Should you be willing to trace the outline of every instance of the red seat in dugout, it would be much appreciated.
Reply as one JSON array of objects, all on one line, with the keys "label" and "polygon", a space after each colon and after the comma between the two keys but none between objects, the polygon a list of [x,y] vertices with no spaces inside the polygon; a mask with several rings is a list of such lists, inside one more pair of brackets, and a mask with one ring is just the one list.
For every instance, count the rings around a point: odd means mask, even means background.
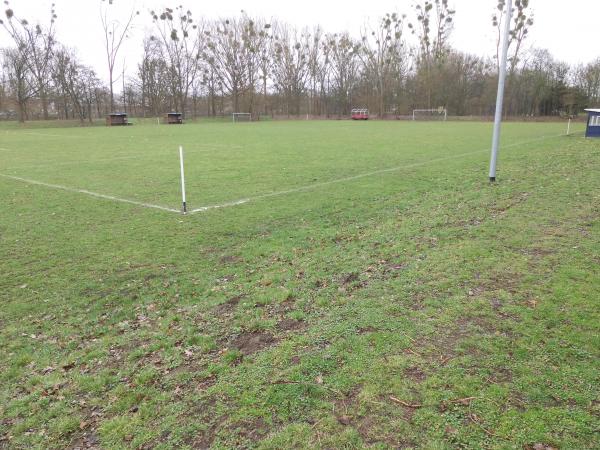
[{"label": "red seat in dugout", "polygon": [[351,116],[352,120],[368,120],[369,118],[369,113],[368,109],[362,109],[356,108],[351,110]]}]

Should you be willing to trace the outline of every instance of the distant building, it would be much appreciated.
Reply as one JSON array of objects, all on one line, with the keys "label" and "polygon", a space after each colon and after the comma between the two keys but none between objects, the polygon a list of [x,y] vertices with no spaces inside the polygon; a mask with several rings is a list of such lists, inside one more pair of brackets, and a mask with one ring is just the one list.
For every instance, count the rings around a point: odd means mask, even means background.
[{"label": "distant building", "polygon": [[588,118],[586,132],[586,137],[600,138],[600,109],[587,109],[584,111],[588,112]]},{"label": "distant building", "polygon": [[183,115],[182,113],[174,112],[170,112],[172,113],[167,113],[165,116],[165,123],[168,124],[183,124]]},{"label": "distant building", "polygon": [[129,125],[132,123],[128,122],[128,117],[126,113],[112,113],[106,116],[106,125],[109,126],[124,126]]}]

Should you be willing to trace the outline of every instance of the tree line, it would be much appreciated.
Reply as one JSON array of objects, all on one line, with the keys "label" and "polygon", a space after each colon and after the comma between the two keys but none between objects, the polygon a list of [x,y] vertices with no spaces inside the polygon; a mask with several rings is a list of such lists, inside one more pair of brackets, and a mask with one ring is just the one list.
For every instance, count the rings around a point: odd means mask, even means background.
[{"label": "tree line", "polygon": [[[194,17],[191,11],[180,6],[144,12],[133,10],[124,17],[116,17],[112,0],[102,0],[100,19],[107,64],[108,84],[91,68],[84,64],[74,49],[56,40],[57,13],[54,4],[45,23],[33,23],[17,15],[8,2],[0,25],[13,44],[1,50],[0,113],[8,117],[13,106],[20,121],[35,118],[74,118],[84,122],[117,110],[141,117],[157,117],[169,111],[183,112],[188,117],[225,115],[234,112],[248,112],[254,115],[346,117],[354,106],[367,108],[378,117],[396,117],[409,114],[414,109],[446,108],[452,116],[489,116],[494,112],[498,65],[498,55],[486,58],[464,53],[452,47],[450,41],[457,12],[447,0],[419,0],[407,14],[389,13],[372,25],[366,25],[357,33],[329,33],[318,26],[300,29],[283,22],[252,17],[243,11],[238,16],[212,20]],[[534,22],[529,0],[516,0],[510,35],[510,55],[505,112],[512,116],[545,116],[575,114],[588,106],[597,105],[600,97],[600,58],[591,63],[573,67],[556,59],[546,49],[526,49],[526,41]],[[134,24],[151,25],[152,32],[144,38],[134,77],[118,71],[122,47]],[[506,4],[503,0],[494,0],[489,26],[498,31],[498,48]]]}]

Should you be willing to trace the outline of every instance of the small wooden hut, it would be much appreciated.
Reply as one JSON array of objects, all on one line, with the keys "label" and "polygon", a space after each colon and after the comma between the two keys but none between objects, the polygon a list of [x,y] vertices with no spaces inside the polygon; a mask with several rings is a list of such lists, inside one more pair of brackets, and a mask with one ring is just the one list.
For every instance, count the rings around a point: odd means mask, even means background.
[{"label": "small wooden hut", "polygon": [[106,126],[122,126],[131,125],[128,121],[128,117],[126,113],[110,113],[106,118]]},{"label": "small wooden hut", "polygon": [[174,112],[170,112],[165,115],[165,123],[168,124],[183,124],[183,115],[182,113]]}]

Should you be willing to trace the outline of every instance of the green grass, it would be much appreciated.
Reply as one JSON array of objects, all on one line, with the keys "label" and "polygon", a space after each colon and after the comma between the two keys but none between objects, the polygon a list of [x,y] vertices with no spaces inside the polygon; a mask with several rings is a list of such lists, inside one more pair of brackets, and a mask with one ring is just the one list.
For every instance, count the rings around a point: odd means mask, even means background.
[{"label": "green grass", "polygon": [[55,128],[1,124],[0,132],[0,174],[179,209],[178,145],[185,147],[188,199],[192,209],[246,199],[246,203],[187,216],[0,177],[0,448],[59,448],[94,445],[104,448],[498,448],[597,448],[600,425],[600,313],[600,143],[577,136],[562,138],[563,124],[505,124],[497,185],[486,183],[490,123],[319,122],[201,123],[176,127],[147,124],[123,128]]}]

